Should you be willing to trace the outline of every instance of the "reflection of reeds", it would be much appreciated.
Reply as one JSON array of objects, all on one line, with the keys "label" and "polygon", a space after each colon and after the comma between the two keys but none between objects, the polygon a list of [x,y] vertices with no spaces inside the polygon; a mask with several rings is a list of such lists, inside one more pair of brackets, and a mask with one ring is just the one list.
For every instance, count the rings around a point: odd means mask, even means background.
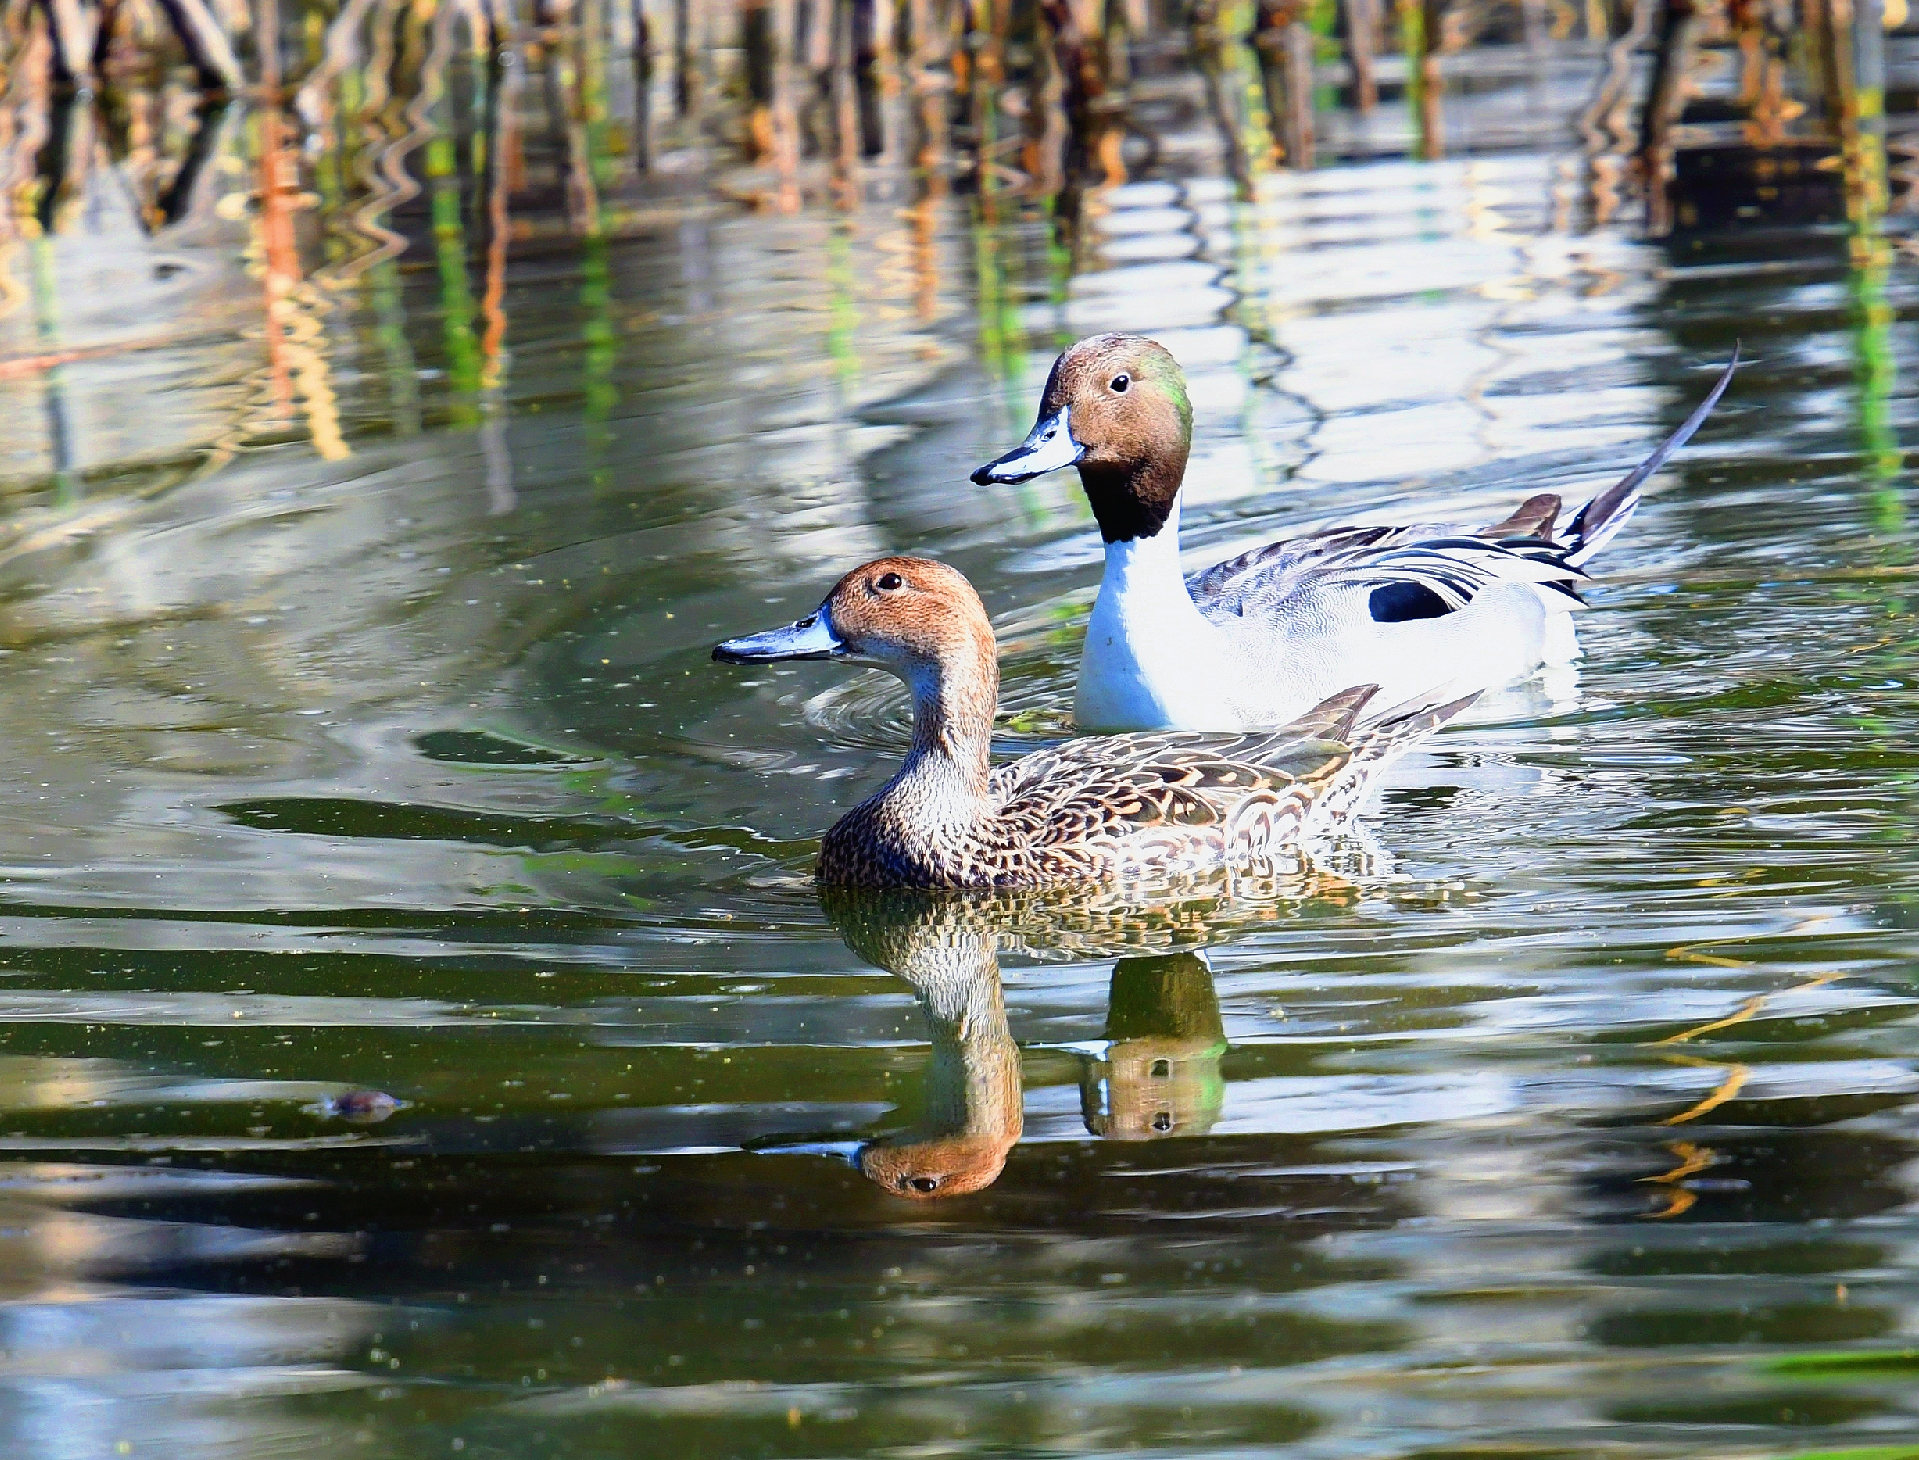
[{"label": "reflection of reeds", "polygon": [[[417,155],[443,102],[427,58],[449,25],[467,25],[475,71],[513,61],[540,80],[550,107],[546,141],[564,156],[564,194],[576,233],[605,228],[606,189],[652,174],[663,155],[724,167],[729,140],[772,173],[772,187],[736,190],[786,212],[813,196],[859,207],[870,167],[903,160],[931,191],[958,165],[980,189],[1016,184],[1075,232],[1081,191],[1127,178],[1129,137],[1157,156],[1156,133],[1133,115],[1134,77],[1145,57],[1170,55],[1152,28],[1170,23],[1189,34],[1197,100],[1220,129],[1229,169],[1247,196],[1253,175],[1277,162],[1310,167],[1319,148],[1318,109],[1336,94],[1319,64],[1342,36],[1352,104],[1366,111],[1379,97],[1376,55],[1385,42],[1381,0],[1206,0],[1166,10],[1142,0],[868,0],[579,0],[538,6],[531,25],[515,30],[515,0],[344,0],[301,14],[307,51],[292,108],[309,134],[295,159],[347,181],[325,223],[357,232],[366,247],[327,264],[322,276],[347,282],[409,247],[402,218],[426,181]],[[1491,26],[1503,41],[1519,23],[1536,94],[1549,48],[1579,31],[1613,40],[1604,78],[1584,120],[1597,218],[1615,209],[1634,111],[1631,56],[1658,36],[1636,157],[1640,176],[1662,173],[1699,0],[1647,0],[1628,6],[1632,29],[1617,38],[1607,0],[1396,0],[1407,100],[1423,157],[1444,153],[1441,58]],[[83,0],[0,0],[0,53],[6,58],[12,146],[28,128],[19,77],[38,77],[38,221],[56,229],[92,158],[96,108],[72,104],[75,82],[105,54]],[[134,51],[170,35],[208,93],[236,89],[241,79],[229,28],[240,9],[214,0],[122,0],[97,14]],[[1877,34],[1877,0],[1804,0],[1802,49],[1826,114],[1872,118],[1884,88],[1855,73]],[[1727,0],[1727,27],[1745,60],[1742,93],[1757,141],[1774,140],[1793,109],[1782,90],[1784,44],[1769,0]],[[104,111],[110,148],[128,175],[158,175],[152,138],[167,107],[157,91],[114,93]],[[269,95],[277,89],[283,27],[276,0],[265,0],[256,26],[258,79]],[[904,60],[906,147],[889,153],[887,106],[895,41]],[[617,38],[632,81],[611,89],[608,57]],[[722,96],[746,101],[743,125],[719,114]],[[178,216],[155,204],[146,220],[164,227]],[[633,99],[630,117],[613,116],[614,97]]]},{"label": "reflection of reeds", "polygon": [[1306,0],[1258,0],[1255,42],[1268,115],[1279,142],[1279,154],[1291,167],[1312,168],[1316,149],[1313,110],[1313,35],[1306,21]]},{"label": "reflection of reeds", "polygon": [[510,231],[511,180],[518,160],[517,104],[519,68],[495,53],[487,72],[486,134],[490,141],[483,158],[486,187],[486,258],[482,313],[485,323],[482,345],[484,362],[483,385],[490,390],[498,389],[503,375],[507,321],[503,306]]},{"label": "reflection of reeds", "polygon": [[1086,5],[1067,0],[1040,0],[1039,9],[1049,34],[1070,143],[1064,166],[1066,187],[1090,179],[1107,186],[1125,181],[1126,170],[1122,154],[1124,89],[1126,80],[1124,10],[1120,5]]},{"label": "reflection of reeds", "polygon": [[1849,255],[1860,448],[1871,492],[1875,528],[1892,542],[1903,541],[1906,515],[1904,492],[1892,484],[1904,473],[1905,457],[1889,415],[1897,371],[1891,331],[1898,314],[1888,292],[1893,249],[1884,229],[1889,204],[1883,110],[1872,105],[1874,90],[1883,90],[1883,56],[1877,51],[1878,27],[1874,24],[1865,56],[1855,50],[1855,63],[1866,81],[1841,117],[1844,172],[1850,225]]},{"label": "reflection of reeds", "polygon": [[1253,12],[1242,0],[1198,0],[1192,33],[1193,55],[1204,80],[1208,109],[1221,134],[1229,170],[1244,201],[1256,196],[1256,177],[1275,163],[1277,149],[1268,124],[1263,84],[1245,41]]},{"label": "reflection of reeds", "polygon": [[1699,25],[1694,0],[1661,0],[1653,68],[1643,109],[1636,163],[1646,193],[1648,230],[1660,236],[1671,230],[1672,220],[1668,177],[1672,162],[1672,130],[1678,119],[1684,84],[1693,59]]},{"label": "reflection of reeds", "polygon": [[1413,110],[1418,141],[1418,155],[1426,161],[1443,157],[1446,149],[1442,108],[1444,81],[1440,59],[1444,46],[1445,0],[1399,0],[1402,46],[1408,60],[1407,99]]},{"label": "reflection of reeds", "polygon": [[[772,121],[765,53],[782,52],[804,72],[790,101],[795,124],[839,182],[832,191],[842,197],[858,166],[885,154],[886,59],[896,38],[910,58],[915,94],[924,97],[930,62],[965,93],[985,73],[997,110],[1015,86],[1028,138],[1040,137],[1052,122],[1079,134],[1097,181],[1118,176],[1121,140],[1134,133],[1125,95],[1142,53],[1161,54],[1148,22],[1190,30],[1206,49],[1256,39],[1271,95],[1270,124],[1296,159],[1303,159],[1316,105],[1315,36],[1343,35],[1354,105],[1369,109],[1378,94],[1375,56],[1383,40],[1379,0],[1341,0],[1337,23],[1329,0],[1257,0],[1255,17],[1241,0],[1167,8],[1129,0],[901,0],[898,10],[877,0],[652,0],[582,0],[547,8],[513,41],[531,70],[572,67],[580,72],[587,130],[614,125],[606,106],[605,52],[617,34],[632,69],[635,110],[620,131],[628,160],[645,170],[670,143],[698,146],[728,132],[713,103],[746,80],[759,89],[762,126]],[[337,140],[326,97],[358,69],[377,113],[380,93],[397,84],[410,101],[424,39],[446,8],[471,9],[495,38],[514,30],[507,0],[340,0],[302,14],[303,34],[321,51],[300,83],[298,110],[328,150]],[[1574,0],[1398,0],[1409,66],[1404,87],[1422,126],[1424,151],[1438,153],[1439,57],[1489,25],[1509,36],[1516,13],[1530,62],[1577,32],[1611,40],[1614,10],[1631,15],[1637,48],[1662,16],[1683,16],[1688,0],[1622,5]],[[239,8],[209,0],[122,0],[99,14],[134,49],[179,44],[204,87],[234,89],[241,79],[229,27]],[[92,66],[101,48],[87,41],[96,12],[81,0],[8,0],[0,10],[0,48],[53,79]],[[1831,15],[1852,15],[1853,4],[1808,0],[1802,11],[1806,55],[1816,69],[1838,53],[1819,41]],[[1774,21],[1768,0],[1729,0],[1727,16],[1745,48]],[[933,42],[956,11],[969,46],[948,48]],[[960,120],[975,135],[984,117],[969,104]],[[277,47],[255,46],[263,66]],[[977,167],[999,161],[975,153]]]},{"label": "reflection of reeds", "polygon": [[[1621,157],[1630,143],[1632,57],[1643,45],[1650,30],[1656,6],[1646,2],[1633,7],[1631,28],[1608,45],[1606,68],[1588,106],[1582,112],[1578,121],[1587,165],[1587,193],[1593,226],[1603,225],[1615,215],[1620,204],[1625,165]],[[1603,34],[1603,10],[1588,13],[1596,34]]]},{"label": "reflection of reeds", "polygon": [[645,0],[632,0],[631,13],[633,28],[632,62],[635,97],[632,138],[633,165],[642,172],[651,169],[654,150],[653,116],[654,38]]},{"label": "reflection of reeds", "polygon": [[1353,71],[1353,104],[1360,113],[1370,112],[1378,105],[1378,85],[1376,73],[1376,56],[1381,43],[1382,11],[1380,0],[1347,0],[1344,10],[1348,59]]},{"label": "reflection of reeds", "polygon": [[[848,214],[823,267],[837,321],[864,298],[861,253],[877,235],[896,242],[903,314],[931,321],[941,303],[936,244],[957,196],[971,196],[979,348],[989,370],[1019,396],[1035,306],[1064,306],[1113,185],[1155,170],[1162,150],[1221,154],[1243,201],[1291,206],[1264,178],[1275,165],[1309,166],[1343,134],[1320,115],[1337,94],[1363,109],[1400,80],[1420,153],[1443,151],[1439,62],[1483,32],[1522,36],[1536,96],[1553,46],[1611,41],[1600,86],[1582,117],[1592,222],[1618,212],[1633,148],[1656,210],[1686,89],[1688,30],[1719,25],[1709,1],[1395,0],[1402,58],[1374,61],[1393,41],[1383,0],[1197,0],[1191,7],[1113,0],[336,0],[321,6],[262,0],[241,78],[228,0],[0,0],[0,315],[59,316],[55,274],[27,278],[32,241],[75,229],[80,206],[126,206],[149,235],[249,240],[258,280],[258,391],[227,446],[299,432],[324,456],[344,455],[355,426],[418,431],[435,412],[482,429],[495,508],[513,504],[504,436],[512,243],[563,218],[579,247],[580,398],[597,421],[619,404],[618,236],[688,208],[692,181],[785,213],[826,203]],[[1738,124],[1749,143],[1804,145],[1804,131],[1824,119],[1843,154],[1859,257],[1863,430],[1879,443],[1888,354],[1876,343],[1887,192],[1877,0],[1727,0],[1725,33],[1741,61]],[[114,45],[84,47],[93,91],[74,85],[75,36],[99,15]],[[336,379],[364,379],[378,402],[336,401]],[[1657,43],[1649,90],[1635,83],[1635,54]],[[902,199],[901,230],[875,224],[875,204]],[[848,374],[854,331],[835,327],[828,341]],[[1351,86],[1339,93],[1329,68],[1342,36]],[[434,316],[424,337],[407,311],[426,294]],[[1557,215],[1573,226],[1577,187],[1565,187]],[[1235,251],[1258,223],[1236,216]],[[1248,325],[1269,346],[1271,319]]]},{"label": "reflection of reeds", "polygon": [[1774,22],[1775,8],[1761,0],[1729,0],[1728,13],[1741,59],[1740,102],[1747,112],[1746,141],[1755,146],[1771,146],[1783,141],[1791,104],[1786,93],[1787,65],[1785,51],[1787,38]]},{"label": "reflection of reeds", "polygon": [[704,110],[706,85],[706,0],[674,0],[675,30],[674,42],[676,107],[680,119],[696,123]]},{"label": "reflection of reeds", "polygon": [[[57,504],[66,505],[79,497],[72,434],[62,366],[57,359],[42,372],[43,400],[47,419],[48,445]],[[50,352],[59,340],[58,295],[54,285],[51,246],[44,234],[32,243],[32,295],[35,311],[36,333],[43,352]]]},{"label": "reflection of reeds", "polygon": [[265,296],[264,316],[270,388],[279,416],[291,418],[299,402],[315,452],[324,459],[337,460],[350,454],[341,431],[321,318],[327,304],[303,278],[292,224],[297,176],[278,107],[269,105],[259,111],[259,205],[255,217]]},{"label": "reflection of reeds", "polygon": [[92,59],[95,37],[95,17],[77,0],[45,0],[43,11],[47,18],[50,30],[52,75],[56,83],[65,91],[90,85],[92,78]]},{"label": "reflection of reeds", "polygon": [[[489,511],[498,516],[517,506],[511,457],[507,447],[505,399],[507,319],[504,302],[510,230],[510,202],[513,180],[521,169],[517,114],[520,68],[503,47],[511,38],[504,0],[495,0],[496,45],[490,50],[485,74],[486,96],[483,169],[486,181],[486,261],[482,303],[481,445],[485,460]],[[635,8],[643,17],[643,5]]]},{"label": "reflection of reeds", "polygon": [[862,197],[861,170],[865,131],[859,81],[859,46],[856,36],[857,0],[831,0],[832,47],[831,80],[834,155],[833,176],[836,202],[848,212],[858,208]]},{"label": "reflection of reeds", "polygon": [[953,0],[907,0],[906,18],[910,84],[911,167],[923,198],[929,201],[945,197],[950,165],[950,115],[955,82],[953,63]]},{"label": "reflection of reeds", "polygon": [[243,82],[242,71],[225,29],[202,0],[158,0],[198,76],[203,91],[224,93],[239,89]]},{"label": "reflection of reeds", "polygon": [[424,139],[411,125],[389,142],[390,125],[386,118],[390,93],[390,77],[395,64],[394,35],[405,0],[377,0],[371,26],[372,48],[365,68],[345,72],[342,77],[343,92],[362,91],[351,110],[359,125],[359,177],[369,196],[349,213],[349,225],[373,245],[371,250],[340,268],[339,277],[347,281],[406,251],[407,239],[382,220],[420,193],[407,168],[408,153]]}]

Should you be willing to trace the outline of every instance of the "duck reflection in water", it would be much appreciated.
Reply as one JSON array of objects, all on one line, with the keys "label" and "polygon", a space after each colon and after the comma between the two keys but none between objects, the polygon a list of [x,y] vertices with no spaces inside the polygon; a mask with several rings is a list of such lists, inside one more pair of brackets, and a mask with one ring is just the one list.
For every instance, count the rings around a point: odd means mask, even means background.
[{"label": "duck reflection in water", "polygon": [[1120,959],[1114,967],[1110,985],[1103,1052],[1084,1061],[1080,1082],[1082,1115],[1088,1132],[1102,1138],[1136,1140],[1207,1134],[1220,1115],[1225,1091],[1220,1061],[1228,1048],[1210,967],[1200,952],[1182,952],[1158,956]]},{"label": "duck reflection in water", "polygon": [[865,895],[841,894],[826,898],[827,912],[850,947],[864,959],[901,977],[911,986],[927,1023],[930,1051],[918,1121],[905,1132],[859,1146],[853,1160],[867,1178],[894,1195],[921,1200],[978,1192],[997,1180],[1024,1127],[1020,1055],[1006,1016],[998,959],[998,933],[991,920],[970,915],[968,903],[922,894]]},{"label": "duck reflection in water", "polygon": [[[844,1152],[868,1179],[895,1196],[921,1201],[978,1192],[997,1181],[1023,1131],[1022,1061],[1006,1014],[998,955],[1001,940],[1023,926],[1000,901],[921,893],[867,894],[842,891],[826,897],[827,912],[850,947],[864,959],[901,977],[912,987],[927,1025],[930,1050],[918,1117],[905,1131],[852,1147],[816,1147]],[[1082,1116],[1089,1134],[1104,1138],[1140,1140],[1205,1134],[1219,1117],[1225,1088],[1219,1065],[1227,1047],[1210,967],[1198,951],[1120,958],[1113,970],[1103,1039],[1085,1059],[1080,1082]]]}]

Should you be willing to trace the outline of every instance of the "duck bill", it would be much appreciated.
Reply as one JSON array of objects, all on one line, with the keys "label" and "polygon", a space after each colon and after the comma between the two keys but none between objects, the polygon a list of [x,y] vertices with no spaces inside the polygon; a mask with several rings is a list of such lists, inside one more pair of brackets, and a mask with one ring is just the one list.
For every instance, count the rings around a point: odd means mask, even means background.
[{"label": "duck bill", "polygon": [[1039,420],[1020,446],[974,471],[970,478],[975,484],[1020,483],[1040,475],[1078,462],[1085,454],[1085,447],[1076,440],[1071,429],[1069,406]]},{"label": "duck bill", "polygon": [[867,1143],[856,1141],[824,1141],[783,1144],[756,1145],[750,1148],[758,1155],[804,1155],[828,1157],[842,1161],[855,1169],[860,1169],[860,1157]]},{"label": "duck bill", "polygon": [[713,649],[713,660],[725,663],[751,663],[794,660],[821,660],[845,656],[848,647],[834,631],[826,608],[822,606],[817,612],[788,626],[722,642]]}]

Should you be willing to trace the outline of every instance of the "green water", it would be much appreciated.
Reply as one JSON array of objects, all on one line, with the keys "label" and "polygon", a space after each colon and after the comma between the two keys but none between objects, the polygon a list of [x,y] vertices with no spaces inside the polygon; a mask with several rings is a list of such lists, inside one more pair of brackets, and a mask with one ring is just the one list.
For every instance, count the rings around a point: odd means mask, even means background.
[{"label": "green water", "polygon": [[[488,1456],[1765,1456],[1919,1448],[1919,1068],[1914,1049],[1919,799],[1905,440],[1915,421],[1912,270],[1818,230],[1695,249],[1567,228],[1560,161],[1524,156],[1267,178],[1255,206],[1199,176],[1097,197],[1074,276],[1035,217],[977,231],[968,201],[781,219],[693,201],[583,244],[537,226],[514,236],[497,303],[457,235],[300,299],[284,396],[275,395],[240,231],[138,237],[113,214],[13,254],[4,356],[71,355],[0,379],[0,701],[8,730],[0,836],[0,1453],[51,1457]],[[1006,750],[1062,729],[1098,545],[1071,478],[979,491],[964,472],[1018,438],[1058,343],[1109,326],[1156,332],[1188,362],[1199,423],[1186,525],[1195,562],[1310,525],[1449,510],[1490,521],[1526,492],[1602,486],[1682,418],[1739,339],[1751,364],[1600,565],[1577,676],[1515,689],[1403,768],[1379,802],[1370,854],[1312,879],[1138,909],[1105,902],[821,909],[807,877],[814,835],[881,778],[907,736],[902,690],[836,666],[716,667],[712,642],[803,614],[846,566],[885,550],[940,555],[973,578],[1003,633]],[[887,1159],[997,1180],[940,1201],[900,1197],[844,1158]]]}]

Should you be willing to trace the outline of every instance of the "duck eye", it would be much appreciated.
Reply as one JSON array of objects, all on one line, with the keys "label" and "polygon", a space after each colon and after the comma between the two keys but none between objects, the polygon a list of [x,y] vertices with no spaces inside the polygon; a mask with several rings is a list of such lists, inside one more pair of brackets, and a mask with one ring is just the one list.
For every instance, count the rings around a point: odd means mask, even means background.
[{"label": "duck eye", "polygon": [[920,1176],[909,1179],[908,1184],[915,1190],[922,1193],[930,1193],[938,1189],[940,1182],[938,1178],[927,1176]]},{"label": "duck eye", "polygon": [[1123,393],[1127,391],[1131,383],[1130,376],[1125,373],[1119,373],[1110,382],[1110,389],[1115,393]]},{"label": "duck eye", "polygon": [[904,580],[898,573],[889,571],[878,578],[875,583],[875,587],[882,592],[889,592],[896,591],[904,586]]}]

